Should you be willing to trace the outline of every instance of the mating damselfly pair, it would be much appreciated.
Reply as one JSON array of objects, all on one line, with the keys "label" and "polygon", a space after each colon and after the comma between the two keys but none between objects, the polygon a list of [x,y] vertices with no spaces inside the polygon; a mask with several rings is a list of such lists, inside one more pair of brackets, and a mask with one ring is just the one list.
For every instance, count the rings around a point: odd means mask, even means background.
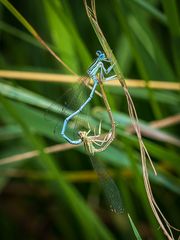
[{"label": "mating damselfly pair", "polygon": [[[87,100],[74,112],[65,119],[63,125],[62,129],[61,134],[69,143],[77,145],[85,141],[83,141],[85,138],[87,143],[87,137],[92,146],[89,149],[90,153],[92,153],[98,151],[102,151],[106,149],[109,144],[113,141],[115,133],[115,125],[109,105],[103,90],[102,87],[102,81],[107,81],[115,78],[115,75],[105,78],[105,75],[109,74],[113,68],[113,65],[111,65],[106,69],[103,62],[111,62],[111,60],[107,59],[104,53],[98,50],[96,53],[98,57],[88,69],[87,71],[89,78],[93,80],[93,86],[90,94]],[[98,139],[99,136],[100,138],[101,130],[101,124],[99,127],[98,135],[96,135],[92,137],[88,137],[88,133],[90,133],[91,129],[86,133],[81,131],[79,133],[79,139],[75,140],[73,140],[66,135],[65,133],[67,126],[68,122],[74,117],[80,113],[87,104],[91,101],[93,97],[98,84],[101,86],[101,93],[103,94],[103,98],[105,102],[110,118],[112,125],[111,133],[109,133],[105,136],[103,140]],[[92,145],[93,143],[98,146],[100,146],[99,150],[98,150]],[[103,143],[106,143],[106,147],[103,146]]]},{"label": "mating damselfly pair", "polygon": [[[116,213],[122,213],[123,211],[122,202],[119,191],[115,183],[108,173],[103,163],[93,155],[97,152],[101,152],[107,149],[115,137],[115,123],[113,117],[103,86],[103,81],[108,81],[114,79],[117,75],[109,75],[113,69],[114,65],[110,59],[108,59],[104,53],[98,50],[96,53],[98,58],[94,61],[88,69],[87,72],[89,79],[92,79],[93,85],[90,93],[88,98],[81,104],[79,108],[69,115],[64,121],[63,126],[61,130],[61,134],[63,138],[71,144],[77,145],[83,143],[86,150],[91,160],[93,166],[99,178],[104,191],[106,197],[109,203],[111,210]],[[97,134],[94,130],[94,135],[90,125],[88,121],[87,123],[89,127],[88,131],[79,130],[77,134],[78,138],[77,139],[73,139],[66,134],[68,127],[68,123],[76,116],[81,113],[86,106],[93,98],[95,94],[98,85],[100,86],[101,94],[111,123],[111,127],[108,132],[109,133],[101,134],[102,125],[100,121]],[[105,67],[104,63],[107,63],[111,66]]]}]

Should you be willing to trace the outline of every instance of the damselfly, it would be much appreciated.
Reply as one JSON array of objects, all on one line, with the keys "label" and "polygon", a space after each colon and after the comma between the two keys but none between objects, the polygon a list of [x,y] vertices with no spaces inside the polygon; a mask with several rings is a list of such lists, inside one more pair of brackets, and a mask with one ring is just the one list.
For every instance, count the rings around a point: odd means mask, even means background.
[{"label": "damselfly", "polygon": [[[77,144],[75,145],[82,143],[82,139],[81,138],[74,140],[67,136],[66,131],[68,124],[69,121],[80,113],[84,108],[91,100],[93,97],[96,90],[96,88],[98,84],[101,86],[101,91],[103,86],[102,87],[101,81],[103,80],[107,81],[112,79],[116,76],[115,75],[105,78],[104,75],[108,75],[111,71],[113,69],[113,65],[111,65],[107,68],[105,68],[104,63],[105,62],[111,63],[111,60],[106,58],[105,54],[102,52],[98,50],[96,53],[98,57],[97,58],[89,68],[88,67],[87,73],[89,77],[89,78],[93,80],[93,86],[90,94],[86,101],[74,112],[65,119],[63,125],[61,132],[61,134],[65,140],[66,139],[69,143],[73,144]],[[107,96],[103,95],[103,99],[105,103],[106,107],[108,107],[108,112],[110,117],[111,123],[112,121],[112,114],[110,113],[110,109],[109,105],[107,106],[108,101],[106,101],[106,97]],[[111,141],[113,140],[115,133],[115,123],[113,122],[112,126],[113,132],[112,130],[113,133],[110,139],[108,140],[112,139]],[[98,76],[99,74],[99,78]]]}]

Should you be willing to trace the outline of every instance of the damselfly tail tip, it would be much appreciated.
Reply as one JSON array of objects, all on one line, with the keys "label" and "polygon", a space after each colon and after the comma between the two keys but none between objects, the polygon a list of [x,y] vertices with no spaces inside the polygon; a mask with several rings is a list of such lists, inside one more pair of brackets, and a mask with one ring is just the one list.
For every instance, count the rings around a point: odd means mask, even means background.
[{"label": "damselfly tail tip", "polygon": [[125,208],[116,208],[111,205],[110,204],[110,209],[112,213],[117,214],[123,214],[125,210],[123,209]]}]

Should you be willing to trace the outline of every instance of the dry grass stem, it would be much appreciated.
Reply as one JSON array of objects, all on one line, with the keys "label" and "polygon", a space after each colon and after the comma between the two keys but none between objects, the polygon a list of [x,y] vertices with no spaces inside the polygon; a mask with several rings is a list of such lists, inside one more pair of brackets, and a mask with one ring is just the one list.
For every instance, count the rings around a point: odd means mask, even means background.
[{"label": "dry grass stem", "polygon": [[154,128],[161,128],[171,126],[176,124],[180,124],[180,114],[176,114],[178,115],[171,116],[160,120],[150,122],[150,126],[152,126]]},{"label": "dry grass stem", "polygon": [[[50,178],[54,179],[54,176],[49,174],[49,172],[47,173],[43,173],[39,171],[31,170],[13,169],[8,169],[8,170],[0,172],[1,176],[11,177],[16,178],[29,178],[37,180],[47,178],[47,177]],[[73,182],[92,182],[96,180],[97,180],[98,177],[96,173],[95,172],[90,170],[85,170],[87,171],[79,171],[67,172],[63,171],[63,175],[66,180]],[[113,175],[112,173],[111,175]]]},{"label": "dry grass stem", "polygon": [[[0,165],[10,164],[11,163],[25,160],[33,158],[38,156],[39,155],[39,151],[35,150],[19,154],[4,158],[0,160]],[[73,149],[77,147],[76,145],[72,145],[68,143],[63,143],[65,144],[59,144],[44,148],[44,152],[48,154],[51,153],[59,152],[64,151],[71,149]]]},{"label": "dry grass stem", "polygon": [[143,178],[146,192],[149,202],[150,205],[155,217],[159,224],[165,236],[170,240],[174,240],[174,238],[171,229],[172,226],[170,225],[160,210],[154,198],[151,187],[148,174],[147,165],[147,157],[156,175],[156,171],[146,148],[143,142],[139,125],[138,118],[134,104],[128,90],[125,79],[119,68],[115,57],[112,52],[111,48],[110,48],[102,31],[98,23],[97,18],[95,7],[95,0],[91,0],[90,3],[91,2],[90,6],[88,5],[87,0],[84,0],[84,3],[87,14],[93,28],[105,53],[108,58],[112,59],[112,63],[115,64],[114,70],[121,86],[123,88],[127,101],[128,105],[128,109],[131,120],[138,138],[141,156],[142,167],[143,173]]},{"label": "dry grass stem", "polygon": [[[160,141],[169,143],[174,145],[180,147],[180,139],[179,139],[164,132],[157,132],[156,129],[159,129],[165,127],[171,126],[180,123],[180,114],[176,114],[178,115],[168,117],[160,120],[153,121],[149,123],[150,128],[142,126],[140,126],[141,133],[142,135],[156,140],[160,140]],[[136,131],[135,130],[133,126],[128,126],[127,131],[132,134]]]},{"label": "dry grass stem", "polygon": [[[23,81],[27,80],[34,81],[51,82],[62,83],[76,83],[77,79],[81,79],[83,77],[78,76],[62,74],[45,73],[37,72],[16,71],[6,70],[0,70],[0,76],[1,78],[10,79],[23,80]],[[135,79],[126,79],[126,83],[129,88],[146,88],[146,87],[154,89],[170,90],[179,91],[180,89],[180,83],[176,82],[168,82],[157,80],[159,81],[153,80],[149,80],[148,82],[143,80]],[[120,80],[117,79],[110,81],[104,83],[108,86],[115,86],[113,87],[119,86],[119,81]]]}]

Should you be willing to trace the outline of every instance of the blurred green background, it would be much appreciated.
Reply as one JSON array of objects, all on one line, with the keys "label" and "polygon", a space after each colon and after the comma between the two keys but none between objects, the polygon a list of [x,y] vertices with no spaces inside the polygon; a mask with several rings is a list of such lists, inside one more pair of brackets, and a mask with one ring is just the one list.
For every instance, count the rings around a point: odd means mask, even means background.
[{"label": "blurred green background", "polygon": [[[165,239],[153,215],[148,203],[144,189],[138,143],[136,135],[128,133],[127,129],[130,124],[125,96],[120,87],[106,87],[108,98],[112,107],[117,126],[116,140],[106,151],[96,156],[101,160],[114,172],[114,178],[120,190],[126,211],[121,215],[113,215],[109,210],[89,160],[82,147],[74,149],[64,149],[53,154],[46,154],[42,151],[45,147],[64,142],[61,136],[56,136],[53,132],[57,118],[62,126],[64,115],[54,115],[53,110],[48,112],[50,121],[44,118],[44,114],[49,106],[69,88],[69,84],[8,79],[1,78],[0,83],[0,156],[1,160],[0,169],[0,239],[130,239],[135,239],[134,233],[128,220],[126,212],[130,213],[132,219],[143,239]],[[155,80],[172,83],[179,82],[180,74],[180,44],[179,1],[157,0],[106,0],[97,2],[97,14],[100,25],[111,47],[126,78],[141,79],[146,81]],[[148,122],[155,121],[178,115],[180,100],[178,91],[146,88],[131,88],[130,93],[133,98],[143,131],[145,135],[144,141],[158,171],[158,177],[154,176],[149,166],[149,171],[154,195],[163,213],[173,226],[178,227],[179,219],[179,156],[178,149],[180,145],[178,138],[179,125],[173,118],[169,126],[153,129]],[[30,23],[53,50],[77,73],[83,75],[94,58],[96,50],[101,49],[95,34],[86,15],[82,1],[39,0],[23,1],[10,1],[15,7]],[[1,0],[0,5],[0,68],[4,70],[14,70],[47,73],[60,73],[69,74],[41,45],[3,5]],[[103,118],[106,128],[110,128],[105,111],[104,106],[97,108],[98,101],[92,101],[90,114],[96,122]],[[16,161],[23,155],[16,155],[34,150],[39,150],[39,156],[29,157],[24,155],[22,161]],[[7,165],[7,157],[14,157],[10,161]]]}]

